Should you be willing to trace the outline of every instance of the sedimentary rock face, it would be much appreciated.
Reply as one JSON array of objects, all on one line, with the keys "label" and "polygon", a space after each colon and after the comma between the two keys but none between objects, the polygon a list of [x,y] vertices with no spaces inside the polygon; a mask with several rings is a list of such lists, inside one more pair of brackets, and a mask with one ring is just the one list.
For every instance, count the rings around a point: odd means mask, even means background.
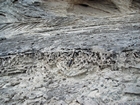
[{"label": "sedimentary rock face", "polygon": [[127,11],[132,4],[132,0],[111,0],[118,8],[121,12],[123,12]]},{"label": "sedimentary rock face", "polygon": [[[140,105],[139,98],[140,100],[140,12],[140,0],[117,0],[69,0],[71,1],[63,0],[0,0],[0,105]],[[73,7],[71,11],[66,11],[69,6]],[[135,11],[131,13],[130,9]],[[129,12],[123,15],[127,11]]]},{"label": "sedimentary rock face", "polygon": [[94,3],[98,2],[102,3],[102,1],[105,2],[111,2],[115,5],[116,5],[117,8],[122,12],[126,12],[128,10],[132,3],[132,0],[67,0],[70,2],[68,3],[75,4],[89,4],[87,5],[91,6],[90,2],[94,2],[92,3],[96,2]]}]

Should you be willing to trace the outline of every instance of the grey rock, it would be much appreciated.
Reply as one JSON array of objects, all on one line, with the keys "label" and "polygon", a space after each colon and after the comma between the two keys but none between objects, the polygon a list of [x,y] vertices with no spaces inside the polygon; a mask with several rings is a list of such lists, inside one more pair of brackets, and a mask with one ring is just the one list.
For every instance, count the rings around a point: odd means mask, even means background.
[{"label": "grey rock", "polygon": [[81,104],[79,105],[98,105],[98,104],[94,99],[86,97],[79,97],[78,99],[77,97],[77,102]]},{"label": "grey rock", "polygon": [[10,105],[14,104],[19,105],[23,104],[38,105],[96,105],[131,104],[131,102],[135,102],[139,104],[140,86],[139,82],[140,80],[140,71],[139,67],[140,61],[140,11],[140,4],[139,0],[121,0],[96,0],[80,0],[75,3],[70,3],[66,0],[0,0],[0,103],[3,105]]},{"label": "grey rock", "polygon": [[133,84],[130,86],[125,88],[124,91],[125,94],[131,94],[140,95],[140,87],[135,86],[135,84]]},{"label": "grey rock", "polygon": [[68,104],[64,101],[60,100],[57,104],[58,105],[66,105]]}]

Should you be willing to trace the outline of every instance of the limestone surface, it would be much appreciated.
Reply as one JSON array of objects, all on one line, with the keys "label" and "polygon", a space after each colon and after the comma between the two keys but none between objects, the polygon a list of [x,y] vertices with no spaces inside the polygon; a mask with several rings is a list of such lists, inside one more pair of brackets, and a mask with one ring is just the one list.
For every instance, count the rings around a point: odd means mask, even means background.
[{"label": "limestone surface", "polygon": [[139,0],[97,0],[82,0],[79,2],[63,0],[0,0],[0,104],[3,105],[139,105],[140,103],[140,10],[140,4]]}]

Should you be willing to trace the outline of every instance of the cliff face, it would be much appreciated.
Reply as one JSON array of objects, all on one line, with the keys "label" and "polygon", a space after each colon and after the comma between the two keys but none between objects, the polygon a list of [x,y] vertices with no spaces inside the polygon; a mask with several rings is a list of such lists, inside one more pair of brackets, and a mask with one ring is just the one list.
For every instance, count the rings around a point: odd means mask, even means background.
[{"label": "cliff face", "polygon": [[[42,15],[38,13],[33,13],[36,12],[42,12],[43,15],[47,14],[45,13],[47,12],[51,13],[55,15],[63,16],[72,15],[81,15],[98,16],[103,16],[118,15],[122,14],[139,13],[140,11],[140,1],[138,0],[99,0],[9,0],[7,1],[1,0],[1,13],[0,18],[2,18],[1,21],[4,21],[5,19],[12,20],[16,20],[16,18],[20,18],[23,19],[28,12],[28,16],[29,14],[29,10],[32,15],[31,17],[36,17],[34,16],[42,17]],[[24,16],[21,17],[19,16],[20,14]],[[14,12],[18,10],[18,13]],[[30,10],[31,8],[35,8],[31,10]],[[12,15],[17,15],[15,16],[10,16]],[[32,7],[29,7],[30,6]]]},{"label": "cliff face", "polygon": [[65,0],[0,0],[0,103],[3,105],[19,104],[32,105],[40,104],[38,105],[107,105],[140,104],[140,29],[140,0],[73,0],[69,1]]}]

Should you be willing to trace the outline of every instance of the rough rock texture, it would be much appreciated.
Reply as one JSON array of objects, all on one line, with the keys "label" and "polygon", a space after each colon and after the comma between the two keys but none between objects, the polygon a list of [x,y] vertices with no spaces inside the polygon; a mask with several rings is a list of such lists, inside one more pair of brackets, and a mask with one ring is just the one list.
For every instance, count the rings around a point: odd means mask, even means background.
[{"label": "rough rock texture", "polygon": [[[140,4],[139,0],[134,0],[130,2],[126,0],[121,1],[117,0],[105,1],[107,0],[87,0],[74,3],[59,0],[0,0],[0,101],[1,105],[79,105],[140,105],[140,16],[139,12]],[[124,6],[122,2],[126,3]]]},{"label": "rough rock texture", "polygon": [[73,5],[77,4],[78,5],[79,4],[85,6],[89,6],[93,8],[95,8],[95,6],[98,10],[99,6],[92,5],[95,4],[101,4],[108,5],[110,8],[111,6],[115,9],[117,9],[121,12],[125,12],[130,9],[131,5],[132,7],[132,1],[134,0],[68,0],[70,4],[75,4]]}]

